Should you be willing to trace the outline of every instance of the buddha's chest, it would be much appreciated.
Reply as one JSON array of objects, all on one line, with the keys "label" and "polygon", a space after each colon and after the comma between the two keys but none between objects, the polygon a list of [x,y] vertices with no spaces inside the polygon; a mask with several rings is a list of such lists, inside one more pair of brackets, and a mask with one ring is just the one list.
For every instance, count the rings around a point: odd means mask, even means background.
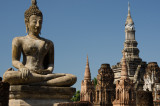
[{"label": "buddha's chest", "polygon": [[24,54],[26,55],[35,56],[44,56],[47,52],[49,48],[49,45],[46,41],[42,40],[37,40],[31,39],[33,40],[29,39],[31,40],[26,39],[22,46]]}]

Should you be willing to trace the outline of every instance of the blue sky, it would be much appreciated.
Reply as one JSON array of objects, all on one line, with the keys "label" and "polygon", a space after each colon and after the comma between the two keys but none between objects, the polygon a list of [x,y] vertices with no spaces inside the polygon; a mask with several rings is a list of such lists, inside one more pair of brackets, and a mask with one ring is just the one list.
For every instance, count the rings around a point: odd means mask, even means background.
[{"label": "blue sky", "polygon": [[[95,78],[102,63],[108,63],[112,66],[119,62],[122,57],[122,53],[123,45],[125,37],[124,31],[125,23],[128,11],[128,0],[37,0],[39,8],[43,13],[44,17],[41,36],[53,41],[55,46],[55,66],[54,73],[70,73],[76,75],[78,79],[77,83],[73,86],[80,90],[81,82],[84,76],[86,61],[87,53],[89,57],[90,70],[92,74],[92,78]],[[140,56],[143,61],[149,62],[154,61],[160,64],[160,51],[159,47],[160,43],[160,13],[159,15],[160,7],[160,0],[130,0],[131,11],[131,15],[135,24],[136,32],[136,39],[138,43],[138,47],[140,51]],[[11,61],[11,46],[13,37],[28,35],[25,33],[24,14],[25,10],[29,8],[31,0],[0,0],[0,32],[1,36],[0,43],[1,52],[0,59],[0,76],[2,77],[4,72],[9,68],[13,67]]]}]

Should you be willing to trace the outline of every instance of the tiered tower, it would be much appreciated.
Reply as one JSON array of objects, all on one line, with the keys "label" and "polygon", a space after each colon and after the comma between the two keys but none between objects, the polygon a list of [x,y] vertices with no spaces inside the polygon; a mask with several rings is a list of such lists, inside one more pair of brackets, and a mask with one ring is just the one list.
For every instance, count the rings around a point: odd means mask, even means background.
[{"label": "tiered tower", "polygon": [[81,86],[80,101],[89,101],[93,103],[94,99],[94,84],[92,80],[91,82],[91,75],[89,66],[88,55],[87,56],[87,61],[85,70],[84,79],[85,80],[82,80]]},{"label": "tiered tower", "polygon": [[[137,47],[138,44],[136,40],[135,39],[135,30],[134,23],[131,17],[130,10],[130,5],[128,2],[128,14],[125,25],[125,36],[124,49],[121,51],[124,52],[126,59],[127,68],[129,77],[130,78],[133,80],[134,78],[134,76],[138,66],[139,65],[142,63],[142,59],[139,56],[139,49]],[[113,72],[114,70],[115,78],[115,82],[120,79],[121,75],[120,72],[121,74],[122,67],[121,69],[122,65],[122,61],[118,63],[117,64],[117,65],[112,66]]]},{"label": "tiered tower", "polygon": [[127,65],[126,64],[125,53],[123,53],[122,63],[122,67],[121,76],[120,80],[116,81],[116,98],[113,102],[113,106],[136,106],[134,87],[133,81],[131,80],[130,79],[128,75]]},{"label": "tiered tower", "polygon": [[114,74],[109,64],[102,64],[100,69],[98,71],[97,79],[97,83],[95,93],[95,97],[94,106],[112,106],[112,101],[114,100],[114,96],[115,88],[113,84],[114,78]]}]

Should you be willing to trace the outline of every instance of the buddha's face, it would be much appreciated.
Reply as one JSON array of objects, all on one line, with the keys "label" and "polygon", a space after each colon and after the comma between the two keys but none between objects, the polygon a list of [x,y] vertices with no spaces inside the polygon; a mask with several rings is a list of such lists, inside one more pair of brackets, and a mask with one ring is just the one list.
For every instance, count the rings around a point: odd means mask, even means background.
[{"label": "buddha's face", "polygon": [[33,15],[31,17],[30,15],[28,26],[29,32],[30,34],[39,35],[40,31],[41,31],[42,23],[42,17],[41,16]]}]

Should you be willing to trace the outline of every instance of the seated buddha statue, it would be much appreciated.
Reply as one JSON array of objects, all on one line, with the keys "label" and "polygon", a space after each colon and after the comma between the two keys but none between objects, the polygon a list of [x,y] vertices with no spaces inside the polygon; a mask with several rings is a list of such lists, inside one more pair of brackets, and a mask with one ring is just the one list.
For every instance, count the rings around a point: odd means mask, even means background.
[{"label": "seated buddha statue", "polygon": [[[26,10],[24,15],[25,17],[25,21],[27,36],[15,37],[12,42],[12,63],[14,67],[18,69],[18,71],[15,71],[11,68],[6,71],[3,76],[3,81],[6,82],[10,83],[12,85],[32,85],[51,86],[59,86],[57,87],[64,86],[71,86],[75,83],[77,79],[75,75],[70,74],[58,73],[52,73],[54,68],[54,45],[52,41],[46,39],[39,36],[41,32],[42,23],[43,19],[43,15],[39,8],[38,8],[36,0],[32,0],[32,4],[28,10]],[[21,53],[23,56],[23,62],[20,62]]]}]

